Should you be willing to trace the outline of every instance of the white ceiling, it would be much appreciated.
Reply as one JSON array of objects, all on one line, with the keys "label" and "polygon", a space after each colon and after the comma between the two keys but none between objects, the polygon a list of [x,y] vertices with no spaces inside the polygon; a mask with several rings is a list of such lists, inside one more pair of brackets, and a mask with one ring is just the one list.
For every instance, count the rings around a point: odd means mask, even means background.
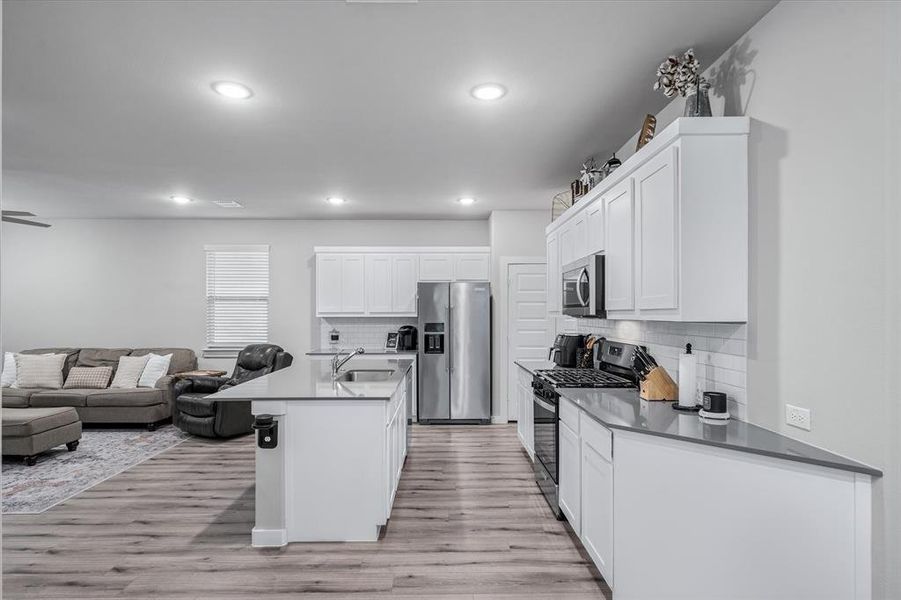
[{"label": "white ceiling", "polygon": [[[773,6],[774,2],[442,2],[349,4],[344,2],[69,2],[4,2],[3,14],[3,206],[51,217],[483,218],[494,209],[547,208],[553,194],[568,187],[586,156],[608,154],[639,128],[645,113],[659,111],[666,99],[650,88],[661,57],[692,45],[707,65]],[[209,90],[214,80],[244,81],[256,94],[250,101],[225,100]],[[485,81],[503,82],[510,93],[495,104],[473,100],[468,90]],[[246,208],[229,210],[212,205],[210,200],[238,200]],[[349,202],[338,209],[323,202],[326,195],[343,195]],[[198,199],[192,205],[178,206],[167,199],[177,193]],[[477,204],[464,208],[454,201],[463,194],[477,197]]]}]

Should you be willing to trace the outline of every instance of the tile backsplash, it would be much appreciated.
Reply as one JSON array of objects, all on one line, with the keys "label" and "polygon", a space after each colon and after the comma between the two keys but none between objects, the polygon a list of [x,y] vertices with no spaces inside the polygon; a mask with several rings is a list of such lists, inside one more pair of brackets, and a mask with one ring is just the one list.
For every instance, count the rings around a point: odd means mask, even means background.
[{"label": "tile backsplash", "polygon": [[730,413],[745,421],[747,417],[747,391],[746,387],[747,359],[747,325],[743,323],[688,323],[591,319],[576,319],[563,317],[557,328],[559,332],[599,335],[612,340],[647,346],[649,351],[674,380],[678,381],[679,356],[684,350],[686,343],[691,343],[698,362],[698,391],[717,391],[726,393],[729,399]]},{"label": "tile backsplash", "polygon": [[332,347],[329,341],[329,332],[334,328],[340,332],[340,341],[336,346],[346,348],[362,346],[368,349],[383,349],[388,332],[396,331],[403,325],[416,325],[418,321],[414,318],[384,318],[362,317],[333,317],[333,318],[319,318],[319,347],[324,348]]}]

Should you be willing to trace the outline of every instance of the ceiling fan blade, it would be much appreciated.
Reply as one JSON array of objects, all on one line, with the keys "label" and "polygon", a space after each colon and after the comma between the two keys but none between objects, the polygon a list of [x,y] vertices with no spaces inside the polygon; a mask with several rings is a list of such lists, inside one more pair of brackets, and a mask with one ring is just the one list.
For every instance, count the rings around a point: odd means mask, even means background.
[{"label": "ceiling fan blade", "polygon": [[42,227],[46,228],[52,225],[48,224],[20,219],[4,215],[2,217],[2,221],[11,223]]},{"label": "ceiling fan blade", "polygon": [[2,215],[5,216],[21,217],[22,216],[32,217],[37,216],[32,213],[24,211],[2,210]]}]

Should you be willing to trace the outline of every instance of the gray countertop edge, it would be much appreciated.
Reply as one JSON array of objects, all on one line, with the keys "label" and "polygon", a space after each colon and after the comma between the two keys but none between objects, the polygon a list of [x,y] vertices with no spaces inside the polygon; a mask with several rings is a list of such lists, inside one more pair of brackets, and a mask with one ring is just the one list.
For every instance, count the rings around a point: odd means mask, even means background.
[{"label": "gray countertop edge", "polygon": [[[358,355],[362,358],[368,355],[385,356],[416,356],[419,352],[415,350],[387,351],[383,349],[377,350],[375,349],[363,348],[367,351],[362,355]],[[335,349],[316,348],[304,353],[308,356],[334,356],[339,350]]]},{"label": "gray countertop edge", "polygon": [[[608,428],[654,436],[669,439],[704,445],[791,461],[809,464],[878,477],[883,477],[882,471],[861,463],[855,465],[839,462],[833,462],[814,458],[782,453],[776,451],[733,445],[727,443],[697,438],[691,438],[663,432],[612,424],[606,422],[577,404],[582,411],[595,421]],[[792,440],[800,445],[805,443]],[[775,432],[770,432],[776,435],[782,435]],[[754,425],[748,423],[749,427]]]},{"label": "gray countertop edge", "polygon": [[[223,392],[216,393],[206,397],[219,401],[284,402],[303,402],[322,401],[326,402],[367,401],[389,401],[408,373],[414,367],[412,357],[398,358],[398,363],[401,367],[388,379],[383,383],[393,384],[391,394],[384,395],[336,397],[326,396],[312,396],[300,395],[296,397],[276,396],[256,396],[248,398],[244,396],[232,397],[219,395]],[[277,373],[282,373],[292,367],[275,372],[261,377],[269,377]],[[230,388],[230,390],[236,390],[247,383],[251,383],[255,380]]]},{"label": "gray countertop edge", "polygon": [[[752,430],[758,430],[785,442],[791,446],[809,450],[816,454],[827,455],[835,459],[807,456],[740,444],[733,444],[690,436],[684,436],[664,431],[613,423],[605,420],[580,403],[578,399],[568,396],[565,388],[558,392],[573,403],[595,421],[608,428],[703,445],[790,461],[863,474],[875,477],[882,477],[883,473],[878,469],[842,456],[759,426],[737,419],[730,420]],[[514,364],[534,375],[536,370],[549,369],[554,367],[552,362],[543,360],[527,361],[516,360]],[[580,393],[600,392],[596,390],[580,389]],[[671,410],[669,402],[659,404]],[[716,425],[725,427],[729,425]]]}]

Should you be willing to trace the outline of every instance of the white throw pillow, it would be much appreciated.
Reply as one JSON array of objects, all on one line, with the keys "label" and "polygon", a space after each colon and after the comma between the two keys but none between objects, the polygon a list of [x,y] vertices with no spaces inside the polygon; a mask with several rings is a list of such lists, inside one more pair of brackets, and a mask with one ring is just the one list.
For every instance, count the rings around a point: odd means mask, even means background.
[{"label": "white throw pillow", "polygon": [[137,388],[138,381],[141,376],[148,361],[149,355],[135,357],[131,356],[124,356],[120,357],[116,372],[110,388],[129,389],[133,389]]},{"label": "white throw pillow", "polygon": [[41,355],[15,354],[16,366],[16,387],[28,389],[29,388],[61,389],[63,385],[63,367],[67,358],[67,354],[49,354]]},{"label": "white throw pillow", "polygon": [[0,387],[7,388],[15,386],[16,380],[16,368],[15,353],[5,351],[2,370],[2,376],[0,376]]},{"label": "white throw pillow", "polygon": [[147,363],[142,373],[138,382],[138,387],[145,387],[150,388],[154,387],[156,383],[159,379],[167,374],[172,356],[172,354],[162,356],[151,353],[147,355],[148,359]]}]

